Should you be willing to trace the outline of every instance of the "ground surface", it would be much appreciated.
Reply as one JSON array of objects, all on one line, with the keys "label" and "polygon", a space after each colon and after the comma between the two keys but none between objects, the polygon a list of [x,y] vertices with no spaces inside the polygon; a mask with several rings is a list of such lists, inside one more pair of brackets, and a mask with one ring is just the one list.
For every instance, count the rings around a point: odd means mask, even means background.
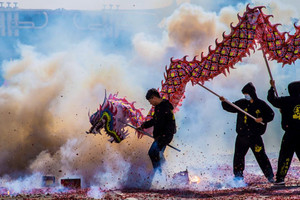
[{"label": "ground surface", "polygon": [[58,194],[22,194],[10,196],[2,195],[0,199],[36,199],[40,200],[69,199],[108,199],[125,200],[123,199],[132,200],[137,199],[141,200],[148,199],[187,199],[191,200],[198,199],[281,199],[300,199],[300,187],[293,185],[282,187],[273,187],[269,184],[258,184],[246,187],[231,189],[227,189],[204,191],[187,190],[183,189],[178,190],[174,189],[164,190],[124,190],[106,191],[101,194],[98,198],[92,198],[87,196],[87,190],[71,191],[73,192]]},{"label": "ground surface", "polygon": [[[174,188],[164,189],[163,187],[159,189],[131,189],[109,190],[102,190],[100,187],[95,189],[88,188],[77,190],[68,190],[52,192],[46,188],[42,188],[31,190],[30,193],[14,194],[8,194],[7,188],[1,188],[1,192],[0,199],[23,200],[28,199],[32,200],[77,199],[95,199],[134,200],[142,200],[147,199],[151,200],[162,199],[172,199],[176,200],[183,199],[191,200],[202,199],[247,199],[293,199],[300,199],[300,163],[298,160],[294,159],[286,179],[286,186],[279,187],[275,187],[271,184],[267,182],[264,176],[250,172],[245,173],[245,181],[246,185],[235,187],[230,186],[226,183],[209,181],[210,185],[206,184],[207,187],[200,187],[196,184],[189,184],[180,188]],[[225,167],[218,170],[225,174],[230,173],[230,169]],[[251,166],[246,166],[246,170],[251,171]],[[272,160],[273,166],[276,166],[276,160]]]}]

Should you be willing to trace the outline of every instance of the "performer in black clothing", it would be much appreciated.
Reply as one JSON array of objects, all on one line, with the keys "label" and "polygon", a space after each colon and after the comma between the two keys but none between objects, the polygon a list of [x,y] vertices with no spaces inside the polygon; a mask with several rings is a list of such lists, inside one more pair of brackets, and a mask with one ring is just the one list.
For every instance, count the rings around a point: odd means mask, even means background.
[{"label": "performer in black clothing", "polygon": [[268,93],[268,101],[275,107],[280,109],[282,117],[282,123],[281,121],[282,129],[286,131],[282,139],[281,147],[279,155],[277,172],[276,175],[276,180],[275,184],[284,185],[284,180],[286,176],[290,166],[293,157],[294,151],[300,160],[300,81],[293,82],[288,85],[288,89],[290,96],[280,97],[276,97],[274,94],[274,89],[275,81],[270,80],[271,87]]},{"label": "performer in black clothing", "polygon": [[173,136],[176,132],[176,128],[175,117],[173,113],[173,107],[171,103],[167,100],[161,98],[159,92],[153,88],[149,90],[146,95],[146,98],[152,106],[155,106],[155,110],[152,119],[143,123],[138,129],[142,129],[147,128],[154,126],[153,133],[154,140],[148,153],[153,165],[154,171],[159,170],[161,173],[161,164],[165,159],[163,153],[166,147],[172,140]]},{"label": "performer in black clothing", "polygon": [[[237,113],[237,122],[236,129],[237,135],[236,139],[234,156],[233,167],[233,172],[236,179],[243,179],[243,173],[245,166],[245,156],[249,148],[252,150],[259,165],[269,182],[274,182],[273,178],[274,176],[272,168],[269,160],[265,152],[264,144],[261,135],[265,133],[266,128],[268,122],[272,121],[274,117],[274,113],[272,109],[262,100],[257,97],[255,88],[251,82],[243,86],[242,92],[246,97],[233,103],[248,113],[256,118],[256,120],[254,120],[224,101],[224,97],[220,97],[222,104],[223,109],[229,112]],[[264,125],[260,123],[263,121]]]}]

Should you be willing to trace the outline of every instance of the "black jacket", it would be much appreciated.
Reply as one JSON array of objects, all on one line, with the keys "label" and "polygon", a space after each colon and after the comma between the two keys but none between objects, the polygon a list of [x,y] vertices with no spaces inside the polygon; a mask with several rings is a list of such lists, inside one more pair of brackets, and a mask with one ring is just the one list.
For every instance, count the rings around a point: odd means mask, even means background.
[{"label": "black jacket", "polygon": [[267,99],[273,106],[281,109],[282,119],[282,123],[281,121],[282,128],[286,131],[290,130],[295,131],[300,131],[300,81],[295,81],[297,82],[293,82],[288,85],[288,89],[290,96],[278,97],[277,98],[274,94],[274,88],[271,87],[269,91],[268,90],[268,95]]},{"label": "black jacket", "polygon": [[[172,105],[168,100],[164,99],[163,99],[161,103],[155,106],[155,109],[153,117],[151,120],[147,121],[142,124],[142,128],[148,128],[154,126],[153,133],[153,135],[154,139],[159,140],[170,140],[167,138],[171,138],[174,136],[172,135],[176,133],[176,127],[175,118],[173,112],[174,107]],[[167,141],[165,142],[169,142],[171,141]]]},{"label": "black jacket", "polygon": [[225,102],[222,102],[222,106],[224,110],[229,111],[227,112],[237,113],[237,119],[236,132],[240,135],[260,135],[264,134],[267,126],[267,123],[273,120],[274,116],[274,113],[272,109],[262,100],[257,97],[256,93],[255,88],[252,83],[247,83],[242,90],[242,93],[246,93],[250,95],[253,100],[253,103],[245,99],[241,99],[233,103],[251,115],[256,118],[260,118],[260,116],[263,120],[264,125],[260,123],[255,122],[255,120],[249,117],[240,111]]}]

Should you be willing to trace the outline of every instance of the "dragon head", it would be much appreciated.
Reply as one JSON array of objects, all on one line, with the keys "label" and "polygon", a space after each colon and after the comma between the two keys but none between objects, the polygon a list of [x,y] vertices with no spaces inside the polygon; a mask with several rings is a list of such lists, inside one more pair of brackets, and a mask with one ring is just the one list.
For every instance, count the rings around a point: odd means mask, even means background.
[{"label": "dragon head", "polygon": [[140,126],[144,119],[140,109],[136,109],[133,104],[128,102],[125,98],[117,98],[117,94],[113,95],[110,94],[107,99],[105,93],[105,98],[103,103],[97,111],[93,114],[89,116],[90,122],[92,126],[91,127],[87,134],[101,134],[101,130],[104,129],[104,132],[110,137],[109,141],[119,143],[127,137],[128,132],[125,128],[128,122],[136,126]]},{"label": "dragon head", "polygon": [[106,95],[103,103],[97,111],[88,118],[90,118],[90,122],[92,126],[88,132],[86,133],[89,134],[91,133],[96,134],[101,134],[101,129],[104,129],[105,133],[110,137],[109,141],[112,142],[120,143],[126,136],[127,132],[122,129],[118,128],[117,124],[119,124],[117,120],[117,116],[120,111],[116,105],[111,101],[113,99],[111,94],[107,100]]}]

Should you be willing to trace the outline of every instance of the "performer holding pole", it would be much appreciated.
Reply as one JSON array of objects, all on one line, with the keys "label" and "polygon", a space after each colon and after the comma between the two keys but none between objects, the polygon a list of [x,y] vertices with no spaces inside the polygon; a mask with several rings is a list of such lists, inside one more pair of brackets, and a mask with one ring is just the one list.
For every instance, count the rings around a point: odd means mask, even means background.
[{"label": "performer holding pole", "polygon": [[284,181],[290,167],[293,156],[295,152],[299,161],[300,159],[300,99],[300,81],[296,81],[289,83],[288,88],[289,95],[287,96],[276,97],[274,94],[275,93],[274,89],[275,81],[270,81],[271,88],[269,89],[267,98],[270,103],[275,107],[281,110],[282,119],[281,124],[282,128],[285,132],[282,139],[278,161],[278,165],[277,169],[275,185],[285,185],[285,181]]},{"label": "performer holding pole", "polygon": [[[274,176],[271,164],[266,154],[263,141],[261,135],[265,133],[266,128],[268,122],[272,121],[274,117],[274,113],[272,109],[262,100],[257,97],[256,92],[254,85],[250,82],[243,87],[242,92],[246,97],[233,103],[235,105],[244,110],[250,114],[256,116],[256,120],[250,119],[249,120],[247,116],[240,112],[225,101],[224,97],[220,97],[222,104],[223,109],[229,112],[237,113],[237,120],[236,129],[237,135],[236,139],[234,157],[233,168],[233,172],[236,180],[243,180],[243,173],[245,166],[245,158],[247,151],[251,148],[260,167],[268,181],[274,183]],[[264,122],[264,125],[260,124],[260,122]]]},{"label": "performer holding pole", "polygon": [[237,113],[237,120],[236,129],[237,135],[235,145],[234,159],[233,166],[234,180],[237,181],[243,180],[243,173],[245,166],[245,157],[250,147],[253,152],[258,163],[265,176],[269,182],[274,182],[274,176],[272,168],[269,160],[266,154],[263,141],[261,135],[265,133],[266,127],[268,122],[272,121],[274,117],[274,112],[265,102],[261,100],[257,97],[255,88],[251,82],[243,86],[242,93],[246,96],[244,98],[232,103],[225,99],[224,97],[217,94],[200,84],[199,85],[206,89],[217,96],[222,101],[222,105],[223,109],[229,112]]},{"label": "performer holding pole", "polygon": [[141,126],[136,129],[141,130],[145,128],[149,128],[153,126],[154,127],[153,131],[153,135],[154,141],[151,146],[148,153],[152,163],[154,172],[158,171],[162,173],[161,165],[165,160],[163,154],[166,147],[172,140],[173,136],[176,132],[176,128],[175,117],[173,113],[174,106],[166,99],[162,99],[159,93],[156,89],[152,88],[153,89],[149,89],[146,95],[146,98],[153,107],[154,105],[155,109],[154,114],[151,120],[144,122]]}]

